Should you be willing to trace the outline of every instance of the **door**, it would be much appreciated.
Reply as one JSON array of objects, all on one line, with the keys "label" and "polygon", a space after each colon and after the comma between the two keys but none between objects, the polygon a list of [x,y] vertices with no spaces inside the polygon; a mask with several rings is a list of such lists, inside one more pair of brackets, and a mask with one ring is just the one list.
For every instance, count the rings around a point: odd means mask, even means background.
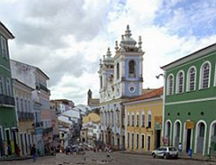
[{"label": "door", "polygon": [[189,148],[190,150],[191,140],[191,129],[187,129],[187,135],[186,148],[186,152],[188,152]]},{"label": "door", "polygon": [[157,130],[156,133],[156,142],[155,147],[158,148],[159,148],[161,144],[160,144],[161,130]]},{"label": "door", "polygon": [[0,128],[0,157],[4,155],[4,148],[3,141],[2,128]]}]

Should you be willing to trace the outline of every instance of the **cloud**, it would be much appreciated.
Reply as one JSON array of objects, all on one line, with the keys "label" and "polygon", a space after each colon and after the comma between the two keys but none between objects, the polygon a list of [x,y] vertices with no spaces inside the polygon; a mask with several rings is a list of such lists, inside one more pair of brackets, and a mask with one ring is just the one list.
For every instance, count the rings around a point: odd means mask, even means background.
[{"label": "cloud", "polygon": [[195,1],[177,0],[156,0],[152,1],[146,0],[103,0],[81,0],[77,1],[73,0],[44,0],[43,2],[36,0],[5,0],[0,2],[2,4],[0,8],[2,14],[0,18],[11,30],[14,34],[16,39],[10,43],[10,50],[11,57],[17,60],[40,67],[50,78],[49,85],[51,89],[51,98],[65,98],[74,100],[77,103],[86,103],[86,93],[89,88],[93,89],[94,96],[98,98],[99,83],[97,71],[99,60],[106,53],[107,47],[110,47],[114,56],[115,40],[120,40],[121,36],[124,32],[127,24],[130,25],[134,39],[137,40],[140,34],[143,40],[143,49],[145,52],[143,65],[144,87],[159,87],[163,85],[163,79],[155,80],[155,75],[163,72],[160,67],[170,62],[208,45],[215,42],[216,32],[215,28],[216,16],[216,2],[199,0]]}]

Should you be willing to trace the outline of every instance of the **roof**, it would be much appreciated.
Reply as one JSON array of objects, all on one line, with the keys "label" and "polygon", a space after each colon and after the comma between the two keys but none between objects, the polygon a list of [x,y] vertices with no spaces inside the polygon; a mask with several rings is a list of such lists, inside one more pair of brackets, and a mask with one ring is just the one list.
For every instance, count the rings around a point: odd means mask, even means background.
[{"label": "roof", "polygon": [[216,51],[216,43],[212,44],[208,46],[198,50],[184,57],[178,59],[166,65],[161,67],[161,69],[166,70],[172,67],[173,67],[183,64],[188,61],[204,56],[207,54],[211,53],[212,52]]},{"label": "roof", "polygon": [[27,64],[23,62],[22,62],[12,59],[9,60],[12,61],[16,63],[18,63],[29,66],[30,67],[34,68],[47,78],[49,81],[49,77],[39,68],[35,66],[28,64]]},{"label": "roof", "polygon": [[24,86],[32,91],[34,90],[34,89],[22,82],[17,79],[15,79],[13,78],[12,80]]},{"label": "roof", "polygon": [[3,31],[6,35],[6,37],[10,39],[14,39],[15,37],[14,36],[2,22],[0,20],[0,31]]},{"label": "roof", "polygon": [[155,89],[147,93],[141,95],[137,97],[130,99],[129,100],[124,103],[127,103],[137,101],[151,99],[152,98],[161,97],[159,96],[163,95],[163,87],[157,89]]}]

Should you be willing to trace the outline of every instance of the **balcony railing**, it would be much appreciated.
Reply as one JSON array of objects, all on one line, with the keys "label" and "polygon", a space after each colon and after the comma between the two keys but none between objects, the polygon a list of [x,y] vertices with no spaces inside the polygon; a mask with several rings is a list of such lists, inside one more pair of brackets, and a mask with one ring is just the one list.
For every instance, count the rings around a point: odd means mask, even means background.
[{"label": "balcony railing", "polygon": [[0,106],[5,106],[3,105],[10,106],[15,106],[15,104],[14,97],[4,95],[0,94]]},{"label": "balcony railing", "polygon": [[33,120],[34,118],[34,117],[33,113],[29,112],[18,112],[18,117],[19,121],[29,120]]}]

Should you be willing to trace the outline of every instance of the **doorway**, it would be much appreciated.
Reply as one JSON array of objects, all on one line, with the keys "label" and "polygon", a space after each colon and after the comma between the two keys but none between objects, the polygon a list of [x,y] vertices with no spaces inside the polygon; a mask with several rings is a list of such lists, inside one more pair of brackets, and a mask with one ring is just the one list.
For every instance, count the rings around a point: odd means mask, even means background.
[{"label": "doorway", "polygon": [[191,129],[187,129],[187,134],[186,147],[186,152],[188,152],[189,148],[190,150],[191,142]]},{"label": "doorway", "polygon": [[155,147],[158,148],[159,148],[161,144],[160,138],[161,136],[161,130],[157,130],[156,133],[156,139],[155,144],[156,142]]}]

